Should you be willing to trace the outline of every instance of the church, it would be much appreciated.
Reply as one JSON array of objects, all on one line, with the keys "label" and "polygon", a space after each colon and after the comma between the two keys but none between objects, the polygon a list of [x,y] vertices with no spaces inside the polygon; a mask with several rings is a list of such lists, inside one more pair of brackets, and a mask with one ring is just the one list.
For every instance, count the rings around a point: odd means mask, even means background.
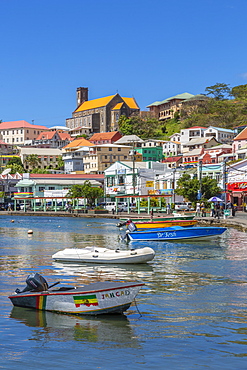
[{"label": "church", "polygon": [[118,131],[118,121],[121,115],[125,115],[127,117],[134,115],[139,114],[140,109],[134,98],[122,97],[118,94],[108,96],[92,100],[88,100],[88,88],[83,87],[79,87],[76,92],[77,100],[77,107],[72,114],[72,118],[66,119],[66,126],[70,129],[71,136],[75,136],[85,134],[89,136],[94,133],[114,131]]}]

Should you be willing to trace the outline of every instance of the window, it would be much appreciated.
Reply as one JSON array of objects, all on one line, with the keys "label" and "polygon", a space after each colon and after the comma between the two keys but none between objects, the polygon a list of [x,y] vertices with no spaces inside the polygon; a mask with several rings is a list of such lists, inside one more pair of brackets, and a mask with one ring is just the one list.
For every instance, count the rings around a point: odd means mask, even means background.
[{"label": "window", "polygon": [[121,148],[118,148],[118,151],[121,151]]},{"label": "window", "polygon": [[112,151],[112,148],[109,148],[109,151]]},{"label": "window", "polygon": [[49,188],[48,186],[48,190],[55,190],[55,187],[54,186],[50,186]]}]

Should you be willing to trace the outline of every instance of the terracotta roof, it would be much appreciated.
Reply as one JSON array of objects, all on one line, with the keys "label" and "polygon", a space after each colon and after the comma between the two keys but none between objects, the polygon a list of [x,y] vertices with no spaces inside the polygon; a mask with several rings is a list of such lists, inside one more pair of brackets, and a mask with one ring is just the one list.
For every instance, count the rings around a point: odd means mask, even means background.
[{"label": "terracotta roof", "polygon": [[6,129],[23,128],[29,128],[45,130],[49,130],[50,129],[45,126],[42,126],[31,124],[24,120],[19,120],[21,121],[14,121],[4,122],[0,123],[0,130]]},{"label": "terracotta roof", "polygon": [[176,156],[172,157],[168,157],[162,161],[163,163],[168,162],[176,162],[180,160],[181,158],[182,160],[182,156]]},{"label": "terracotta roof", "polygon": [[111,132],[95,133],[94,134],[90,139],[89,141],[94,141],[107,140],[107,139],[109,140],[113,138],[118,132],[119,131],[115,131]]},{"label": "terracotta roof", "polygon": [[70,136],[71,135],[65,132],[60,132],[58,133],[61,139],[62,140],[64,140],[68,139],[69,141],[73,141],[73,138]]},{"label": "terracotta roof", "polygon": [[52,139],[55,134],[55,131],[43,131],[37,136],[36,140],[47,139]]},{"label": "terracotta roof", "polygon": [[83,102],[75,111],[76,112],[84,111],[87,110],[96,108],[105,106],[112,100],[115,95],[105,97],[96,99]]},{"label": "terracotta roof", "polygon": [[70,143],[64,147],[63,148],[63,149],[67,149],[72,148],[86,146],[94,146],[94,144],[93,144],[89,141],[82,137],[74,139],[71,143]]},{"label": "terracotta roof", "polygon": [[67,133],[62,133],[55,131],[43,131],[37,136],[36,140],[40,140],[44,139],[51,140],[54,136],[57,133],[61,140],[63,140],[67,139],[71,141],[74,139]]},{"label": "terracotta roof", "polygon": [[247,127],[245,128],[233,139],[234,141],[239,140],[246,140],[247,138]]}]

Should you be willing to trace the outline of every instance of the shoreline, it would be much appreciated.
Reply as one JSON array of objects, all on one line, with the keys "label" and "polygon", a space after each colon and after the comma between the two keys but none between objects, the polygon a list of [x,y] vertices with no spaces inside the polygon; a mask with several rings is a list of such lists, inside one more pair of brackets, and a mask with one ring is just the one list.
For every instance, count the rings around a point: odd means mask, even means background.
[{"label": "shoreline", "polygon": [[[87,214],[83,213],[55,212],[42,212],[38,211],[34,212],[10,211],[0,211],[0,217],[5,215],[10,216],[24,216],[24,217],[28,216],[49,217],[65,217],[94,218],[98,218],[119,219],[126,216],[136,218],[137,214],[129,214],[124,213],[118,214]],[[235,217],[230,217],[226,219],[220,218],[221,219],[216,219],[212,217],[194,217],[198,221],[198,225],[203,226],[216,226],[231,227],[247,233],[247,213],[242,212],[238,212]],[[147,215],[142,214],[142,217],[148,217],[151,215]]]}]

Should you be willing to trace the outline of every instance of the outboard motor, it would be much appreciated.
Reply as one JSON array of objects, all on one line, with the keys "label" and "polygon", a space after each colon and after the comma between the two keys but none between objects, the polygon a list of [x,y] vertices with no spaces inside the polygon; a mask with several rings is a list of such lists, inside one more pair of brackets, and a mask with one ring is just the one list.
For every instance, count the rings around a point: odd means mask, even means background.
[{"label": "outboard motor", "polygon": [[137,231],[137,227],[136,226],[132,220],[128,220],[127,223],[127,229],[131,232]]},{"label": "outboard motor", "polygon": [[48,284],[47,282],[40,274],[36,273],[35,274],[31,274],[27,276],[26,282],[27,286],[21,291],[17,288],[15,292],[17,293],[21,293],[29,291],[32,291],[39,292],[48,290]]},{"label": "outboard motor", "polygon": [[123,221],[125,222],[119,222],[116,226],[120,228],[121,227],[126,225],[127,223],[127,221]]}]

